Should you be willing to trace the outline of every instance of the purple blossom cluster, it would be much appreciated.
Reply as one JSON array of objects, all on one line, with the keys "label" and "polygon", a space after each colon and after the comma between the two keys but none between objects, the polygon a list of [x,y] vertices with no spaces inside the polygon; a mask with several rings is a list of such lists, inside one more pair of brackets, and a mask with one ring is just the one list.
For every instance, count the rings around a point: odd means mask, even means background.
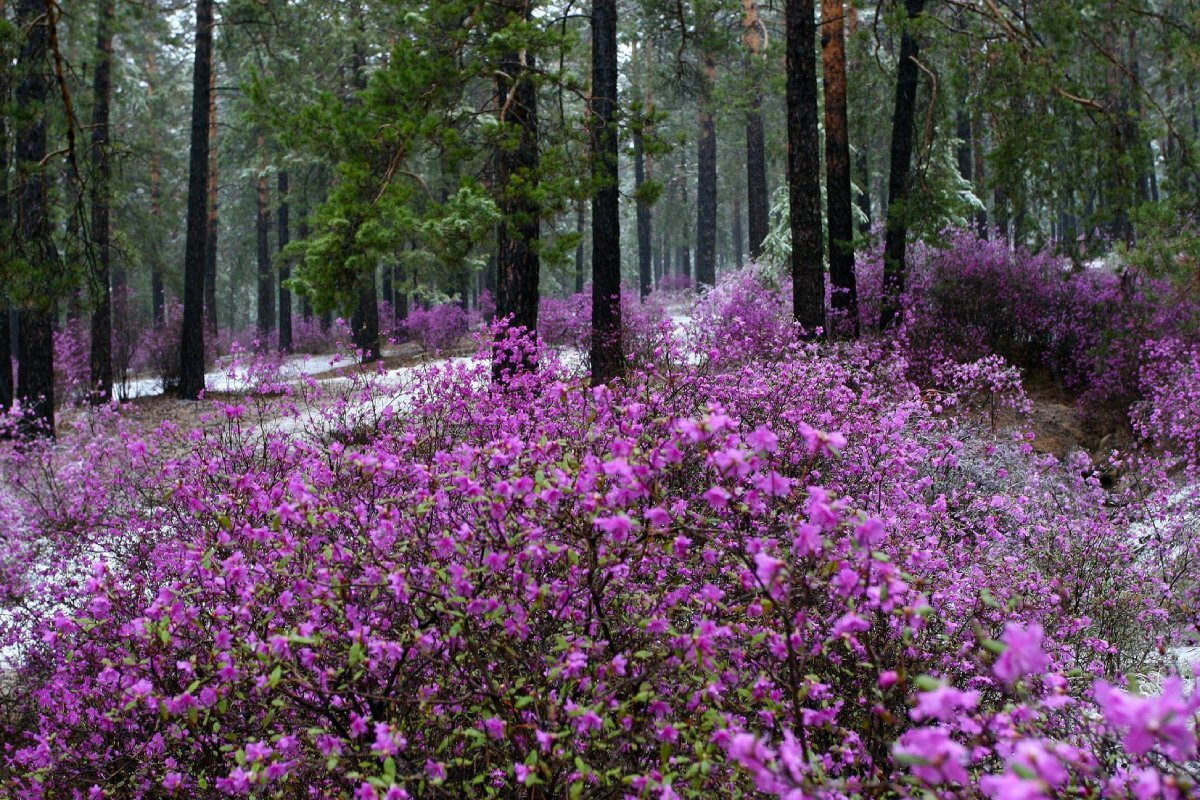
[{"label": "purple blossom cluster", "polygon": [[[1157,343],[1137,374],[1150,391],[1137,412],[1145,444],[1123,456],[1139,480],[1107,489],[1090,462],[1059,463],[980,414],[1026,403],[1013,358],[964,348],[931,369],[921,366],[925,299],[910,298],[909,334],[900,347],[878,339],[820,344],[801,341],[787,318],[787,293],[746,272],[727,278],[700,299],[689,324],[676,332],[660,305],[633,303],[632,370],[624,381],[596,389],[550,347],[537,354],[538,370],[491,381],[493,343],[533,346],[495,326],[480,335],[482,359],[430,363],[400,383],[386,372],[352,372],[339,382],[283,381],[267,362],[249,365],[244,397],[214,404],[203,426],[142,431],[113,408],[98,409],[76,432],[2,451],[0,574],[0,783],[13,797],[407,797],[830,798],[1184,798],[1198,795],[1195,673],[1178,656],[1196,635],[1197,496],[1177,479],[1196,470],[1194,436],[1159,422],[1195,413],[1200,381],[1194,345]],[[543,321],[572,316],[567,306],[543,302]]]}]

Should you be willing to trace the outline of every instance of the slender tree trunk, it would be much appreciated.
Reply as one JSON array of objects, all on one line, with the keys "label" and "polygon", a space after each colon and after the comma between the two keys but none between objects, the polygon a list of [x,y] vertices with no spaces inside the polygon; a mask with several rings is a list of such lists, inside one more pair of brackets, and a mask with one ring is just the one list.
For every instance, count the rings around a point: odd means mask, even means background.
[{"label": "slender tree trunk", "polygon": [[96,62],[93,79],[92,139],[91,143],[92,171],[91,201],[92,211],[91,245],[93,250],[93,285],[96,293],[91,321],[89,401],[101,405],[111,400],[113,379],[112,344],[112,295],[110,283],[110,212],[111,166],[109,159],[111,80],[111,66],[113,51],[112,31],[115,12],[113,0],[100,0],[97,27]]},{"label": "slender tree trunk", "polygon": [[[511,327],[524,330],[522,335],[535,343],[538,321],[540,258],[538,252],[541,210],[537,197],[539,162],[539,137],[536,88],[528,74],[535,68],[531,56],[514,52],[504,56],[500,69],[504,76],[496,80],[501,124],[515,128],[519,144],[514,148],[501,146],[496,153],[496,182],[500,197],[501,222],[498,227],[497,246],[497,284],[496,303],[497,315],[501,320],[511,316]],[[502,381],[506,373],[536,369],[536,354],[523,349],[516,353],[504,353],[498,346],[494,353],[493,378]]]},{"label": "slender tree trunk", "polygon": [[851,163],[848,134],[844,8],[842,0],[822,0],[822,53],[825,96],[825,128],[827,207],[830,279],[832,284],[831,307],[843,319],[851,336],[857,337],[859,330],[856,281],[854,268]]},{"label": "slender tree trunk", "polygon": [[210,71],[208,100],[209,108],[209,123],[208,215],[204,277],[205,317],[206,335],[215,341],[218,333],[217,274],[218,241],[219,235],[219,163],[217,139],[216,67]]},{"label": "slender tree trunk", "polygon": [[[269,189],[266,166],[260,165],[256,182],[256,228],[257,300],[256,330],[260,349],[266,349],[269,345],[269,336],[274,331],[276,322],[274,289],[275,279],[273,272],[269,241],[270,222]],[[260,153],[264,145],[261,135],[259,141]]]},{"label": "slender tree trunk", "polygon": [[179,394],[184,399],[197,399],[204,388],[204,281],[208,210],[207,201],[210,72],[212,63],[213,0],[197,0],[197,13],[189,169],[187,225],[184,268],[184,303]]},{"label": "slender tree trunk", "polygon": [[823,245],[820,201],[820,146],[818,134],[816,47],[816,36],[813,0],[787,0],[785,13],[787,33],[787,103],[789,215],[792,242],[791,257],[791,273],[793,281],[793,314],[808,336],[816,336],[825,326]]},{"label": "slender tree trunk", "polygon": [[984,190],[983,130],[982,119],[977,111],[972,117],[972,142],[971,146],[974,168],[972,176],[976,190],[976,197],[983,201],[983,207],[976,212],[976,230],[985,240],[988,235],[988,203],[983,199],[987,196]]},{"label": "slender tree trunk", "polygon": [[642,191],[646,180],[644,143],[642,127],[644,120],[639,120],[633,133],[637,236],[640,298],[646,298],[652,289],[651,236],[651,213],[649,205],[643,200]]},{"label": "slender tree trunk", "polygon": [[735,194],[731,201],[732,224],[731,228],[732,234],[732,246],[735,266],[739,271],[744,265],[744,245],[742,219],[742,211],[740,199]]},{"label": "slender tree trunk", "polygon": [[[18,58],[18,80],[14,97],[17,107],[26,111],[16,130],[15,163],[16,185],[17,243],[20,254],[36,283],[49,288],[58,269],[58,255],[52,241],[47,189],[42,163],[47,154],[46,104],[49,94],[47,55],[49,44],[49,21],[43,0],[20,0],[17,6],[17,29],[25,32]],[[54,387],[53,326],[55,307],[53,292],[46,290],[24,298],[19,318],[17,395],[25,415],[25,431],[37,435],[54,436]]]},{"label": "slender tree trunk", "polygon": [[592,40],[592,174],[594,185],[592,209],[593,236],[592,259],[592,312],[591,385],[605,384],[623,375],[625,366],[620,306],[621,282],[618,162],[618,139],[616,125],[616,114],[618,95],[617,23],[617,0],[593,0],[591,20]]},{"label": "slender tree trunk", "polygon": [[[8,115],[0,113],[0,259],[7,264],[14,255],[12,251],[16,232],[13,228],[9,180],[9,152],[10,142],[8,124]],[[6,292],[0,292],[0,411],[7,411],[12,408],[14,387],[13,380],[11,327],[9,323],[10,315],[10,299]],[[7,106],[10,99],[10,74],[8,70],[0,70],[0,106]],[[0,46],[0,56],[6,65],[11,63],[11,55],[6,46]],[[5,1],[0,0],[0,17],[5,13]]]},{"label": "slender tree trunk", "polygon": [[575,253],[575,294],[583,293],[585,283],[586,268],[584,235],[586,227],[586,210],[584,201],[580,200],[576,204],[576,230],[580,238]]},{"label": "slender tree trunk", "polygon": [[715,62],[711,54],[705,54],[705,81],[700,100],[697,185],[696,270],[697,287],[710,287],[715,284],[716,266],[717,188],[717,150],[715,117],[712,94],[715,77]]},{"label": "slender tree trunk", "polygon": [[746,118],[747,198],[747,207],[750,259],[757,262],[762,257],[762,245],[769,233],[769,197],[767,181],[765,138],[762,105],[762,57],[765,29],[759,16],[757,0],[743,0],[743,11],[744,41],[750,52],[750,89],[749,108]]},{"label": "slender tree trunk", "polygon": [[[161,216],[161,191],[162,173],[161,157],[157,144],[152,144],[150,156],[150,210],[151,226],[156,235],[150,244],[148,258],[150,265],[152,320],[155,329],[161,328],[165,321],[165,294],[162,267],[162,256],[161,239],[159,235]],[[152,49],[147,58],[147,95],[151,102],[154,96],[156,76],[156,58]]]},{"label": "slender tree trunk", "polygon": [[[290,278],[290,265],[287,257],[282,257],[279,266],[279,348],[281,353],[290,353],[293,348],[291,293],[287,283]],[[279,170],[277,178],[279,199],[278,222],[277,232],[280,252],[283,253],[289,242],[290,237],[289,224],[289,178],[286,170]]]},{"label": "slender tree trunk", "polygon": [[[301,207],[299,215],[298,228],[298,237],[300,241],[306,241],[309,235],[308,220],[307,201]],[[302,293],[300,297],[301,316],[306,323],[310,322],[313,316],[313,312],[311,300],[307,293]],[[306,192],[302,192],[302,199],[304,199]]]},{"label": "slender tree trunk", "polygon": [[395,300],[394,313],[395,321],[399,323],[407,320],[409,308],[409,298],[405,265],[401,262],[395,266]]},{"label": "slender tree trunk", "polygon": [[[907,235],[907,216],[911,211],[906,207],[912,159],[915,111],[918,82],[918,68],[919,42],[906,26],[902,35],[898,67],[893,122],[888,193],[888,206],[884,254],[884,282],[880,324],[880,330],[887,330],[898,320],[905,283]],[[909,19],[914,19],[922,13],[925,0],[904,0]]]}]

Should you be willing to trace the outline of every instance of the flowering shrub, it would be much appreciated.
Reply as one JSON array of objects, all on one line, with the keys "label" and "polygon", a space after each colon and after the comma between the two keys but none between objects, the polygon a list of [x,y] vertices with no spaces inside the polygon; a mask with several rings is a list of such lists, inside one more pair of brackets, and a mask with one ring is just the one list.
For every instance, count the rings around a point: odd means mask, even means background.
[{"label": "flowering shrub", "polygon": [[[1083,460],[1061,465],[979,416],[994,404],[1021,408],[1023,393],[1009,362],[994,355],[941,368],[937,393],[916,386],[905,350],[873,339],[827,345],[798,342],[781,298],[757,278],[739,275],[707,292],[680,336],[652,302],[630,311],[635,369],[614,386],[593,388],[549,347],[537,353],[538,369],[492,382],[492,343],[532,344],[494,329],[481,333],[481,357],[437,362],[410,371],[350,370],[340,381],[285,380],[272,358],[247,359],[237,399],[213,403],[202,426],[142,431],[107,407],[55,443],[35,442],[3,450],[5,545],[0,551],[0,782],[14,797],[612,797],[1195,797],[1198,699],[1178,650],[1196,635],[1196,492],[1179,491],[1172,461],[1151,450],[1123,456],[1140,480],[1108,490]],[[1177,390],[1150,366],[1142,375],[1166,415],[1197,392],[1197,371],[1185,371]],[[1163,364],[1188,352],[1163,343]]]},{"label": "flowering shrub", "polygon": [[55,400],[61,404],[70,404],[78,402],[86,398],[91,388],[90,355],[90,325],[87,319],[78,317],[70,320],[53,333],[55,377]]},{"label": "flowering shrub", "polygon": [[447,303],[426,309],[419,306],[409,310],[408,316],[403,324],[408,335],[417,342],[427,351],[438,352],[444,351],[454,346],[467,334],[469,326],[468,314],[456,303]]}]

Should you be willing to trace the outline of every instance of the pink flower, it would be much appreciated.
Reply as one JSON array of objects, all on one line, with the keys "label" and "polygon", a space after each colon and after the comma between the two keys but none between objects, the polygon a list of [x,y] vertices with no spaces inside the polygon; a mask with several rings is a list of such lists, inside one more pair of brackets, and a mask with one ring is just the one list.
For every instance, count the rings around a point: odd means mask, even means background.
[{"label": "pink flower", "polygon": [[632,522],[624,513],[614,516],[597,518],[594,523],[596,527],[609,534],[615,542],[620,543],[627,541],[633,526]]},{"label": "pink flower", "polygon": [[933,690],[922,692],[918,695],[918,705],[911,713],[912,718],[918,721],[930,718],[945,722],[955,721],[962,711],[972,711],[977,707],[981,694],[977,691],[964,692],[944,684]]},{"label": "pink flower", "polygon": [[719,510],[726,508],[732,496],[728,491],[723,488],[718,486],[713,486],[702,494],[703,499],[707,501],[712,508]]},{"label": "pink flower", "polygon": [[754,555],[756,566],[755,575],[760,583],[765,587],[769,588],[775,585],[783,571],[785,566],[784,562],[761,551]]},{"label": "pink flower", "polygon": [[939,785],[946,782],[956,782],[966,785],[970,779],[964,767],[968,761],[967,749],[952,739],[948,729],[941,727],[909,729],[893,748],[897,758],[909,764],[912,772],[917,778],[931,785]]},{"label": "pink flower", "polygon": [[1048,659],[1041,646],[1044,634],[1042,627],[1035,623],[1026,628],[1016,623],[1009,622],[1000,640],[1008,646],[994,664],[993,671],[998,678],[1010,684],[1022,677],[1031,674],[1044,674],[1048,667]]}]

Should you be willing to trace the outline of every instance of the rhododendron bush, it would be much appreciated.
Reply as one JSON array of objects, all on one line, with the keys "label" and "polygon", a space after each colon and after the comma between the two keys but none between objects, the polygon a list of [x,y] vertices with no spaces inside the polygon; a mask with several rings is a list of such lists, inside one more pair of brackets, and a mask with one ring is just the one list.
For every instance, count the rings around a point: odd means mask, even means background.
[{"label": "rhododendron bush", "polygon": [[[25,444],[6,450],[0,657],[3,727],[0,781],[14,797],[821,797],[1188,797],[1199,793],[1194,674],[1177,649],[1196,634],[1196,497],[1178,479],[1196,453],[1186,430],[1166,431],[1177,455],[1152,442],[1123,457],[1138,463],[1139,482],[1104,489],[1094,465],[1034,454],[1023,429],[993,424],[994,408],[1027,409],[1017,371],[990,353],[943,364],[934,390],[914,384],[903,342],[800,343],[784,317],[785,301],[741,274],[700,299],[691,327],[651,322],[626,382],[596,389],[547,347],[537,354],[538,371],[493,384],[487,357],[433,363],[403,373],[354,371],[335,382],[285,382],[269,362],[248,365],[246,394],[213,403],[205,425],[144,431],[116,410],[100,409],[54,444]],[[1144,423],[1194,407],[1200,381],[1193,348],[1186,380],[1172,385],[1147,357]]]}]

